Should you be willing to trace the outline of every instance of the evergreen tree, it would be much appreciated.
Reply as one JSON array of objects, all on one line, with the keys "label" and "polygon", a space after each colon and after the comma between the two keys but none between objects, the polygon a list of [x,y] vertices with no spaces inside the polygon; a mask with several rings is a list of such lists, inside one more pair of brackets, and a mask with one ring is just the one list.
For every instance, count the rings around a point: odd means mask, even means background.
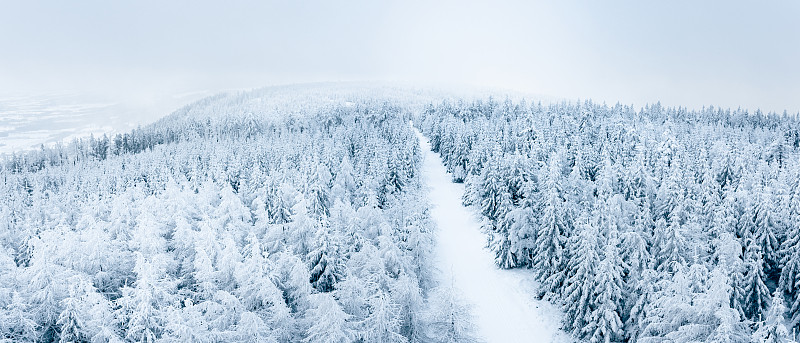
[{"label": "evergreen tree", "polygon": [[337,235],[332,234],[330,227],[322,226],[318,230],[313,241],[317,247],[309,253],[308,258],[311,265],[310,272],[311,276],[310,280],[312,284],[318,291],[325,292],[333,291],[333,287],[340,277],[340,273],[336,270],[338,267],[338,247],[340,239]]},{"label": "evergreen tree", "polygon": [[147,259],[139,252],[136,257],[135,271],[138,276],[134,287],[126,287],[122,289],[122,297],[116,300],[119,307],[117,317],[124,319],[126,324],[125,331],[125,337],[130,340],[145,342],[154,342],[160,337],[164,327],[163,322],[165,318],[161,308],[171,303],[175,293],[173,289],[175,283],[164,276],[163,260],[158,255]]},{"label": "evergreen tree", "polygon": [[217,289],[216,280],[215,276],[216,272],[211,259],[203,248],[198,248],[195,254],[194,265],[194,271],[193,276],[196,281],[196,286],[198,294],[202,297],[205,298],[211,297]]},{"label": "evergreen tree", "polygon": [[474,331],[474,327],[470,323],[473,317],[468,306],[464,304],[462,300],[452,287],[439,287],[432,290],[427,300],[430,302],[426,321],[428,325],[425,341],[434,343],[457,342],[461,342],[470,343],[479,341]]},{"label": "evergreen tree", "polygon": [[259,240],[251,233],[248,237],[248,244],[245,248],[245,260],[237,266],[235,276],[238,287],[235,292],[246,310],[267,320],[268,324],[280,334],[288,335],[291,330],[291,319],[288,314],[289,310],[284,301],[282,293],[270,278],[274,268],[271,263],[263,254]]},{"label": "evergreen tree", "polygon": [[754,227],[753,238],[760,247],[764,257],[765,266],[770,270],[778,268],[780,248],[777,238],[777,233],[782,231],[776,217],[771,199],[763,195],[760,191],[755,199],[754,214]]},{"label": "evergreen tree", "polygon": [[789,316],[793,327],[797,325],[800,321],[800,295],[796,290],[800,284],[800,181],[796,181],[793,185],[787,200],[788,203],[786,223],[787,229],[786,239],[782,242],[780,254],[782,257],[781,264],[782,268],[778,288],[790,296]]},{"label": "evergreen tree", "polygon": [[13,292],[10,301],[0,313],[0,332],[3,338],[12,341],[35,341],[37,338],[37,323],[34,318],[27,301],[23,299],[19,292]]},{"label": "evergreen tree", "polygon": [[400,323],[399,332],[411,342],[419,342],[423,341],[424,337],[425,324],[423,318],[424,301],[421,290],[416,281],[407,275],[401,275],[395,283],[391,285],[390,293],[394,302],[399,305]]},{"label": "evergreen tree", "polygon": [[242,342],[255,343],[277,343],[278,341],[271,333],[269,329],[269,325],[262,320],[259,316],[251,312],[246,312],[241,315],[240,320],[236,326],[237,340]]},{"label": "evergreen tree", "polygon": [[662,277],[655,286],[656,291],[650,296],[651,300],[644,310],[646,316],[642,319],[641,328],[637,341],[648,343],[665,341],[668,335],[678,331],[681,323],[691,323],[693,312],[691,306],[694,296],[689,288],[689,283],[684,270],[686,266],[680,265],[671,277]]},{"label": "evergreen tree", "polygon": [[623,329],[624,338],[629,341],[635,341],[641,334],[645,326],[648,313],[647,311],[652,298],[656,295],[655,283],[659,274],[651,269],[646,269],[642,271],[640,278],[632,279],[635,283],[630,289],[630,294],[629,298],[626,302],[626,310],[622,313],[627,314]]},{"label": "evergreen tree", "polygon": [[732,231],[723,233],[714,241],[715,252],[714,257],[717,262],[716,268],[722,270],[729,276],[732,287],[731,294],[733,308],[736,309],[740,317],[744,317],[744,311],[743,306],[745,303],[745,297],[744,288],[740,287],[744,282],[745,278],[746,266],[742,258],[742,247],[739,241],[735,237]]},{"label": "evergreen tree", "polygon": [[59,316],[57,324],[60,328],[59,337],[59,342],[78,342],[84,340],[83,328],[84,326],[79,317],[79,304],[78,306],[79,299],[73,296],[76,294],[71,294],[71,296],[61,301],[62,303],[63,309]]},{"label": "evergreen tree", "polygon": [[287,235],[290,245],[294,247],[294,252],[300,256],[305,256],[310,253],[313,236],[317,231],[321,222],[314,218],[308,207],[308,203],[301,195],[299,200],[292,208],[293,215],[291,221],[288,226],[289,231]]},{"label": "evergreen tree", "polygon": [[782,292],[776,291],[772,297],[771,304],[765,316],[763,321],[759,322],[758,327],[753,336],[754,341],[768,343],[787,343],[794,342],[790,335],[789,331],[785,325],[784,315],[786,311]]},{"label": "evergreen tree", "polygon": [[323,293],[313,295],[311,300],[314,305],[306,314],[306,319],[311,325],[308,329],[302,342],[317,343],[348,343],[353,342],[355,335],[353,324],[349,322],[350,316],[345,313],[331,295]]},{"label": "evergreen tree", "polygon": [[622,341],[623,327],[621,317],[621,308],[622,302],[625,297],[623,279],[623,263],[618,252],[616,231],[610,231],[603,257],[598,266],[596,281],[596,304],[592,305],[591,322],[583,331],[587,333],[591,342],[615,342]]},{"label": "evergreen tree", "polygon": [[310,276],[306,267],[298,257],[290,253],[281,253],[276,260],[275,265],[279,267],[276,271],[275,283],[283,294],[283,298],[290,309],[292,313],[302,313],[310,306],[309,301],[312,290],[312,288],[309,282]]},{"label": "evergreen tree", "polygon": [[759,246],[752,242],[747,249],[745,260],[746,272],[742,285],[744,296],[742,306],[745,316],[752,320],[758,320],[763,310],[765,310],[769,304],[770,298],[770,292],[765,283],[766,277],[764,273],[764,262],[761,255]]},{"label": "evergreen tree", "polygon": [[622,259],[622,265],[625,269],[624,274],[628,283],[635,283],[640,277],[644,270],[651,267],[651,256],[649,250],[649,245],[647,241],[639,231],[630,231],[621,234],[620,255]]},{"label": "evergreen tree", "polygon": [[506,181],[502,179],[500,160],[494,158],[484,169],[484,171],[480,178],[480,202],[482,213],[492,221],[496,221],[503,217],[507,212],[512,204],[510,195],[507,188]]},{"label": "evergreen tree", "polygon": [[543,203],[533,256],[533,266],[539,280],[543,282],[541,293],[551,293],[557,291],[564,281],[564,271],[566,264],[565,248],[567,243],[568,221],[565,205],[558,179],[559,166],[552,161],[545,176]]},{"label": "evergreen tree", "polygon": [[399,333],[401,324],[399,312],[400,308],[397,304],[393,303],[389,295],[382,290],[370,297],[368,302],[369,310],[369,314],[363,322],[359,323],[360,328],[359,335],[364,342],[378,342],[382,343],[407,342],[407,339]]},{"label": "evergreen tree", "polygon": [[653,246],[657,248],[657,252],[653,255],[656,256],[657,269],[660,271],[674,271],[680,265],[686,263],[685,254],[686,243],[684,237],[683,230],[677,221],[671,221],[669,224],[661,218],[656,224],[654,242]]},{"label": "evergreen tree", "polygon": [[708,288],[698,301],[699,313],[698,323],[709,325],[712,330],[707,339],[708,342],[739,342],[744,343],[748,342],[747,334],[748,330],[746,324],[742,322],[738,312],[730,306],[733,287],[730,280],[726,275],[726,271],[722,268],[717,267],[712,272],[708,282]]},{"label": "evergreen tree", "polygon": [[509,211],[504,217],[500,224],[501,228],[500,232],[507,232],[509,244],[509,251],[516,262],[516,266],[532,266],[534,255],[535,257],[535,240],[537,239],[536,230],[536,221],[532,207],[520,206]]},{"label": "evergreen tree", "polygon": [[595,304],[597,267],[600,260],[598,253],[599,235],[596,225],[590,222],[584,213],[577,221],[579,233],[571,243],[572,257],[567,279],[563,290],[565,318],[565,328],[575,333],[580,337],[584,337],[590,333],[583,330],[591,322],[591,313]]}]

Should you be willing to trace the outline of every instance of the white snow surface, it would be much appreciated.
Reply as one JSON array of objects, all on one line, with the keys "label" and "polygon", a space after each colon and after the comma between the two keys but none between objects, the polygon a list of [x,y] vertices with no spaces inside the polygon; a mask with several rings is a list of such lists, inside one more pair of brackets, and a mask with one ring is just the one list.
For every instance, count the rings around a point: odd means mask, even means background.
[{"label": "white snow surface", "polygon": [[566,333],[559,329],[560,310],[553,304],[535,299],[533,293],[536,285],[530,270],[503,270],[495,266],[493,254],[486,247],[486,238],[480,227],[479,213],[462,205],[461,198],[465,190],[464,185],[451,182],[451,178],[438,155],[430,150],[430,142],[416,129],[424,155],[423,179],[427,186],[431,217],[438,227],[437,236],[436,261],[443,283],[452,283],[454,287],[472,307],[478,334],[489,343],[500,342],[506,343],[519,342],[567,342],[572,341]]}]

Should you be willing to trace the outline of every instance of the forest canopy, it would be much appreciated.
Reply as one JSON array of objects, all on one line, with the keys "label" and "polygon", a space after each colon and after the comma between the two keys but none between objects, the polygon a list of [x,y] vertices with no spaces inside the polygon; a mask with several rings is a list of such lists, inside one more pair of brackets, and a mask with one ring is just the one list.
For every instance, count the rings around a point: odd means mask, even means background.
[{"label": "forest canopy", "polygon": [[580,340],[595,342],[787,342],[800,325],[800,123],[796,116],[709,107],[696,111],[653,104],[642,108],[581,102],[530,103],[523,100],[460,97],[405,89],[341,88],[288,86],[212,96],[189,105],[151,125],[112,136],[90,137],[7,156],[0,163],[0,334],[0,341],[125,342],[239,341],[250,342],[476,342],[470,310],[451,285],[440,283],[433,265],[436,228],[430,216],[420,169],[423,153],[410,121],[428,138],[455,181],[466,185],[463,201],[482,217],[488,246],[498,267],[523,269],[538,281],[530,293],[561,306],[564,329]]},{"label": "forest canopy", "polygon": [[0,341],[182,342],[193,341],[292,342],[445,342],[470,336],[451,329],[470,326],[463,306],[449,288],[437,288],[431,265],[433,230],[419,181],[420,150],[405,109],[386,100],[368,98],[363,94],[318,93],[315,89],[300,91],[291,88],[280,90],[269,89],[210,97],[188,106],[154,124],[112,137],[89,138],[12,156],[3,162],[0,213]]},{"label": "forest canopy", "polygon": [[800,293],[797,289],[800,258],[800,124],[797,117],[708,107],[698,111],[652,105],[637,110],[629,106],[597,104],[589,102],[543,104],[486,99],[476,101],[440,102],[429,106],[416,121],[457,182],[466,182],[465,203],[476,207],[484,215],[489,247],[501,268],[529,268],[540,283],[539,296],[561,304],[565,313],[564,328],[579,338],[594,342],[743,342],[756,341],[785,342],[800,323]]}]

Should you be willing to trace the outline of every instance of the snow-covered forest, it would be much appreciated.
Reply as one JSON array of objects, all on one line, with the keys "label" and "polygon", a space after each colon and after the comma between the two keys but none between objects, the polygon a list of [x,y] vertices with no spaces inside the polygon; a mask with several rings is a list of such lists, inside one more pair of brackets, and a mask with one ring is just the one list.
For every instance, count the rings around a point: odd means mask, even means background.
[{"label": "snow-covered forest", "polygon": [[[217,95],[192,103],[155,123],[119,135],[85,138],[10,155],[0,165],[0,342],[480,342],[471,305],[460,295],[455,279],[443,280],[436,265],[437,233],[427,197],[421,144],[410,121],[423,133],[456,182],[465,184],[463,202],[483,220],[483,232],[497,267],[531,275],[530,295],[561,307],[562,328],[577,340],[592,342],[790,342],[800,325],[800,123],[795,116],[707,108],[697,111],[651,105],[640,109],[583,102],[542,104],[514,100],[476,99],[408,89],[330,86],[279,87]],[[438,222],[448,222],[447,213],[439,211]],[[520,341],[538,341],[536,337],[519,337]]]},{"label": "snow-covered forest", "polygon": [[457,181],[466,183],[465,203],[476,206],[484,216],[489,248],[494,252],[496,265],[503,268],[527,268],[539,281],[538,296],[561,305],[566,315],[562,326],[578,338],[592,342],[786,342],[792,339],[800,321],[800,179],[800,124],[797,117],[708,107],[699,111],[650,105],[639,110],[623,105],[610,106],[584,102],[545,105],[488,99],[480,101],[442,102],[429,106],[416,121]]},{"label": "snow-covered forest", "polygon": [[0,179],[0,341],[124,342],[447,342],[472,340],[467,308],[446,284],[438,288],[431,265],[434,234],[419,179],[420,150],[405,107],[363,93],[359,94],[289,87],[215,96],[191,104],[154,124],[112,137],[88,138],[30,152],[17,153],[2,162]]}]

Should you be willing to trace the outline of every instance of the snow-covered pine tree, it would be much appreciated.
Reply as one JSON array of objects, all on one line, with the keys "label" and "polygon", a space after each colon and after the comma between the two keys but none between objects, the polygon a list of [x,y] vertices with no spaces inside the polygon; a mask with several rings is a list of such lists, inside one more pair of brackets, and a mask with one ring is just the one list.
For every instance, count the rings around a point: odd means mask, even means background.
[{"label": "snow-covered pine tree", "polygon": [[359,337],[363,342],[392,343],[407,342],[407,338],[400,334],[400,328],[401,324],[399,311],[400,307],[392,301],[391,297],[385,292],[379,290],[376,294],[372,295],[368,301],[369,313],[363,321],[358,323],[359,329]]},{"label": "snow-covered pine tree", "polygon": [[289,245],[294,247],[294,253],[300,256],[306,256],[311,250],[311,246],[314,235],[317,231],[321,223],[310,211],[309,207],[309,203],[303,195],[300,195],[298,201],[292,208],[292,214],[291,221],[288,225],[288,231],[287,235]]},{"label": "snow-covered pine tree", "polygon": [[543,176],[544,181],[543,188],[543,200],[533,255],[533,267],[538,279],[542,282],[541,295],[557,292],[561,288],[566,276],[565,269],[567,258],[565,252],[568,239],[569,225],[570,221],[560,185],[560,166],[558,159],[552,158]]},{"label": "snow-covered pine tree", "polygon": [[339,267],[339,248],[342,238],[327,225],[323,224],[318,227],[311,245],[315,246],[307,257],[310,264],[311,283],[319,292],[329,292],[333,290],[333,285],[338,281],[341,276],[337,270]]},{"label": "snow-covered pine tree", "polygon": [[657,248],[657,252],[655,253],[657,270],[662,271],[675,271],[678,265],[686,264],[685,252],[686,244],[682,228],[678,221],[670,221],[668,224],[664,219],[660,219],[656,222],[654,242],[653,246]]},{"label": "snow-covered pine tree", "polygon": [[800,320],[800,294],[797,290],[800,285],[800,177],[796,177],[788,196],[785,221],[786,225],[786,239],[782,242],[780,254],[782,257],[781,264],[782,268],[778,287],[784,292],[789,295],[789,318],[791,322],[791,327],[796,327]]},{"label": "snow-covered pine tree", "polygon": [[655,287],[655,292],[649,296],[651,301],[644,308],[645,317],[641,321],[641,329],[636,342],[648,343],[663,342],[669,334],[676,332],[682,323],[691,323],[693,312],[691,306],[694,296],[689,287],[689,281],[685,273],[686,265],[679,264],[674,274],[670,278],[665,272],[661,272]]},{"label": "snow-covered pine tree", "polygon": [[565,314],[564,325],[566,329],[575,333],[580,337],[584,337],[589,333],[582,330],[590,324],[592,311],[596,300],[596,281],[598,265],[600,261],[599,250],[599,232],[595,223],[591,221],[586,213],[582,213],[576,221],[578,233],[570,243],[570,256],[574,256],[568,268],[568,273],[562,295],[564,300],[563,306]]},{"label": "snow-covered pine tree", "polygon": [[743,283],[745,278],[746,266],[742,258],[742,247],[739,241],[735,236],[733,232],[733,228],[729,228],[727,232],[720,230],[722,232],[713,243],[714,249],[714,254],[713,256],[716,261],[716,268],[724,271],[729,278],[732,286],[731,295],[733,308],[736,309],[740,317],[744,317],[744,310],[742,306],[745,304],[744,299],[745,297],[744,288],[740,287]]},{"label": "snow-covered pine tree", "polygon": [[623,262],[619,254],[618,247],[619,242],[617,230],[612,227],[610,231],[606,233],[606,241],[603,256],[597,268],[597,274],[595,284],[596,295],[590,316],[591,320],[583,330],[591,342],[621,342],[623,338],[623,323],[621,319],[622,305],[626,295],[623,280]]},{"label": "snow-covered pine tree", "polygon": [[235,292],[245,309],[267,321],[275,329],[286,329],[285,321],[291,322],[291,318],[287,318],[289,310],[284,301],[282,293],[273,282],[271,278],[274,271],[270,261],[264,256],[258,238],[252,233],[247,237],[248,244],[244,247],[245,259],[237,267],[235,274],[236,282],[238,286]]},{"label": "snow-covered pine tree", "polygon": [[779,290],[776,290],[772,297],[770,306],[762,321],[758,322],[758,327],[753,336],[754,341],[766,343],[793,343],[795,342],[786,326],[786,321],[784,317],[786,310],[783,297],[783,293]]},{"label": "snow-covered pine tree", "polygon": [[145,342],[154,342],[160,337],[164,329],[163,323],[165,318],[161,307],[170,304],[175,294],[175,282],[164,275],[163,257],[159,256],[145,257],[141,253],[137,253],[135,270],[137,277],[134,287],[126,287],[122,289],[122,297],[116,300],[119,307],[117,311],[117,317],[123,319],[126,324],[125,331],[125,337],[130,340]]},{"label": "snow-covered pine tree", "polygon": [[430,304],[428,312],[426,314],[427,330],[424,341],[434,343],[444,343],[455,342],[476,343],[480,341],[476,335],[475,331],[475,327],[469,324],[472,320],[473,316],[469,307],[458,294],[453,287],[444,286],[435,288],[431,291],[428,297]]},{"label": "snow-covered pine tree", "polygon": [[59,342],[67,343],[68,342],[76,342],[84,340],[82,329],[83,324],[79,320],[75,303],[78,300],[74,298],[67,298],[61,301],[64,308],[59,316],[57,324],[60,328],[59,337]]},{"label": "snow-covered pine tree", "polygon": [[708,326],[711,331],[705,342],[721,343],[725,342],[738,343],[746,343],[750,340],[747,336],[749,331],[745,322],[743,322],[737,310],[730,307],[732,292],[731,280],[726,276],[727,272],[724,267],[718,267],[711,272],[708,284],[708,288],[704,294],[698,300],[697,305],[699,313],[698,324]]},{"label": "snow-covered pine tree", "polygon": [[512,204],[510,196],[508,191],[506,181],[502,179],[502,161],[499,154],[492,158],[484,169],[480,179],[480,204],[482,213],[491,220],[496,221],[506,214]]},{"label": "snow-covered pine tree", "polygon": [[249,311],[241,314],[240,318],[236,326],[235,336],[237,341],[252,343],[278,343],[278,339],[271,333],[269,325],[263,321],[261,317]]},{"label": "snow-covered pine tree", "polygon": [[512,268],[517,266],[518,262],[515,253],[512,249],[508,230],[510,225],[503,225],[508,223],[505,219],[506,214],[513,209],[513,204],[506,180],[503,180],[503,161],[498,157],[490,160],[480,177],[479,195],[482,213],[489,219],[487,230],[490,234],[488,246],[495,255],[495,261],[497,265],[503,268]]},{"label": "snow-covered pine tree", "polygon": [[393,300],[400,307],[398,308],[400,325],[399,330],[400,334],[408,339],[408,341],[414,343],[423,341],[425,326],[423,315],[423,309],[424,301],[421,290],[416,279],[413,279],[409,276],[404,274],[399,276],[398,280],[391,285],[390,294]]},{"label": "snow-covered pine tree", "polygon": [[310,298],[313,305],[305,314],[305,319],[310,325],[302,342],[315,343],[350,343],[354,341],[357,333],[354,328],[349,315],[345,313],[329,293],[317,293]]},{"label": "snow-covered pine tree", "polygon": [[754,240],[760,247],[764,257],[765,268],[769,271],[777,269],[780,261],[780,248],[777,234],[783,230],[781,227],[775,212],[774,203],[771,197],[767,196],[764,191],[759,191],[756,195],[753,208],[754,216],[753,221],[755,230],[752,236]]},{"label": "snow-covered pine tree", "polygon": [[746,317],[749,319],[756,321],[765,309],[769,306],[770,296],[770,292],[766,285],[766,276],[764,272],[764,260],[762,259],[761,248],[755,241],[751,241],[746,250],[744,261],[746,270],[743,281],[742,287],[743,291],[742,308]]},{"label": "snow-covered pine tree", "polygon": [[24,300],[19,292],[13,292],[10,297],[9,301],[5,306],[3,311],[0,311],[0,333],[4,338],[10,341],[34,341],[38,338],[37,329],[37,324],[33,313],[29,310],[30,306],[25,298]]},{"label": "snow-covered pine tree", "polygon": [[629,341],[635,341],[641,334],[645,327],[647,315],[651,300],[656,294],[656,281],[660,275],[654,269],[644,269],[638,278],[632,280],[628,283],[635,282],[633,285],[628,287],[629,293],[629,297],[625,303],[625,309],[623,312],[626,316],[623,328],[624,338]]}]

